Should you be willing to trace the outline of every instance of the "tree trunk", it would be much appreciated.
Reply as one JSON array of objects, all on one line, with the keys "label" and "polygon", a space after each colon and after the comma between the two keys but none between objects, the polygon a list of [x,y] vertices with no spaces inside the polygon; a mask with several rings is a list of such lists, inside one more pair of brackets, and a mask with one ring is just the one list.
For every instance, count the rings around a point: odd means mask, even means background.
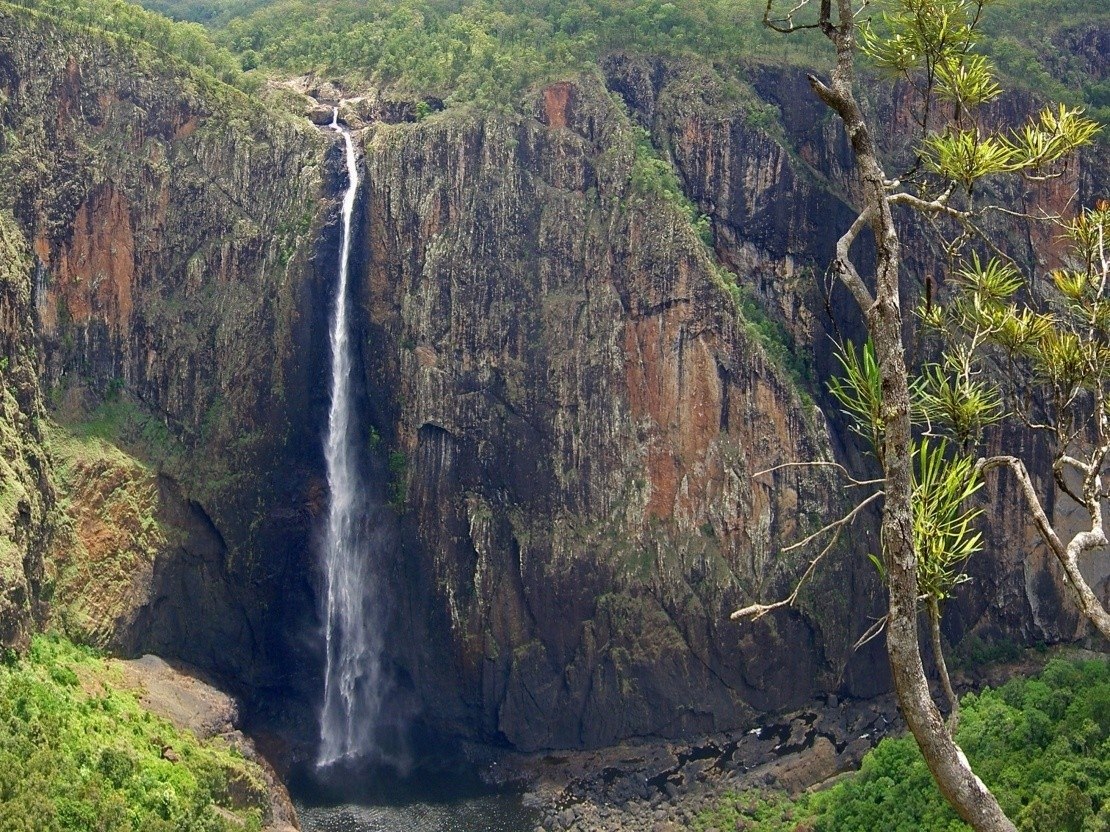
[{"label": "tree trunk", "polygon": [[[854,13],[851,0],[837,0],[839,24],[834,26],[826,13],[830,4],[822,3],[822,29],[836,46],[837,60],[830,86],[811,76],[810,82],[818,96],[840,116],[849,137],[862,183],[863,218],[869,223],[874,236],[877,264],[874,301],[860,303],[874,344],[882,382],[882,412],[885,428],[884,450],[885,500],[881,530],[882,547],[888,578],[889,604],[887,647],[896,694],[905,719],[943,796],[965,822],[980,832],[1017,832],[993,795],[971,769],[967,759],[951,737],[929,691],[921,659],[917,618],[917,578],[912,526],[912,476],[910,402],[902,336],[899,281],[900,244],[887,193],[885,176],[854,92]],[[838,247],[836,270],[858,301],[870,300],[868,291],[849,256],[850,245],[862,226],[858,220]]]},{"label": "tree trunk", "polygon": [[954,737],[959,725],[959,702],[951,683],[944,655],[940,627],[940,617],[939,604],[935,598],[930,598],[926,601],[930,628],[931,643],[934,654],[934,660],[943,691],[950,708],[947,722],[949,733]]}]

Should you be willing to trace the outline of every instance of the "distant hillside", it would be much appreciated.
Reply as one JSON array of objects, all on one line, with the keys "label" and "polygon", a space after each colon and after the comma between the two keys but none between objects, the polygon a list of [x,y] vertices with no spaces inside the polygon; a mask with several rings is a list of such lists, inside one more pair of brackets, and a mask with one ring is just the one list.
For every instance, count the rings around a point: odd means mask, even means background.
[{"label": "distant hillside", "polygon": [[253,89],[257,83],[245,77],[241,67],[241,59],[214,43],[206,29],[193,23],[173,21],[160,14],[147,11],[141,5],[117,0],[1,0],[0,9],[17,16],[48,19],[64,29],[90,34],[100,33],[159,64],[174,63],[206,78],[248,90]]},{"label": "distant hillside", "polygon": [[[669,55],[694,55],[723,67],[748,62],[820,65],[828,56],[816,37],[781,37],[760,26],[764,0],[703,0],[681,3],[646,0],[348,0],[244,0],[145,0],[146,7],[175,18],[206,24],[222,44],[239,55],[245,68],[263,66],[287,71],[344,74],[455,100],[502,105],[531,83],[574,73],[594,64],[601,54],[617,50]],[[1006,0],[987,9],[985,47],[1014,84],[1060,101],[1084,105],[1104,121],[1110,122],[1110,79],[1100,76],[1093,58],[1110,43],[1110,7],[1102,0]]]}]

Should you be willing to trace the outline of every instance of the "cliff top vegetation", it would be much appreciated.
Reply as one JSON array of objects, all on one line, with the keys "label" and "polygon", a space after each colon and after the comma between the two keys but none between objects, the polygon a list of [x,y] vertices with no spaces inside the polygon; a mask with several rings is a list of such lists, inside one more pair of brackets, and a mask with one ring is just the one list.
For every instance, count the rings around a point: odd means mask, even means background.
[{"label": "cliff top vegetation", "polygon": [[46,19],[67,30],[95,36],[105,36],[119,45],[135,50],[145,47],[156,61],[170,65],[175,69],[189,68],[196,77],[210,86],[218,82],[248,92],[257,89],[259,79],[244,74],[239,58],[215,43],[204,28],[194,23],[174,21],[164,16],[123,0],[1,0],[0,11],[23,17]]},{"label": "cliff top vegetation", "polygon": [[[776,37],[761,25],[764,0],[701,0],[679,3],[658,0],[284,0],[142,0],[146,7],[178,19],[206,24],[217,41],[239,55],[245,69],[260,66],[287,71],[346,75],[458,101],[503,104],[531,83],[583,71],[608,52],[622,50],[676,57],[693,56],[725,68],[755,62],[816,66],[825,60],[808,40]],[[1101,0],[1006,0],[993,5],[984,29],[987,50],[1016,85],[1061,102],[1085,106],[1104,122],[1110,121],[1110,80],[1091,74],[1088,58],[1074,48],[1086,32],[1110,27],[1110,8]]]},{"label": "cliff top vegetation", "polygon": [[[615,51],[694,58],[724,69],[761,62],[816,67],[825,59],[805,40],[776,37],[760,25],[764,0],[700,0],[681,4],[656,0],[268,0],[142,0],[142,7],[120,0],[5,0],[3,5],[42,14],[87,31],[104,31],[131,43],[146,43],[160,56],[187,64],[204,75],[247,91],[256,90],[265,71],[320,74],[392,86],[404,92],[442,97],[450,102],[506,107],[530,84],[591,70],[602,55]],[[1110,8],[1101,0],[1005,0],[994,5],[984,27],[986,49],[1014,87],[1023,88],[1064,103],[1085,106],[1097,119],[1110,124],[1110,80],[1090,71],[1098,41],[1084,44],[1084,33],[1104,31],[1110,24]]]}]

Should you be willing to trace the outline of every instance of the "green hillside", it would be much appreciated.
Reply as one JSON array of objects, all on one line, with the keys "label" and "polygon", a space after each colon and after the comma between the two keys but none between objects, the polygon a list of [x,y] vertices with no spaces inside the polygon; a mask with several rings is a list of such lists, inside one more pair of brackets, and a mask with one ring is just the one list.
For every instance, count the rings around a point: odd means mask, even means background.
[{"label": "green hillside", "polygon": [[[611,50],[624,50],[672,56],[693,55],[726,69],[752,61],[820,65],[828,59],[826,46],[812,33],[787,37],[767,31],[760,22],[765,0],[701,0],[685,3],[639,0],[365,0],[146,0],[146,7],[182,20],[205,23],[224,46],[237,53],[247,68],[260,65],[286,71],[348,75],[455,100],[500,103],[533,82],[580,71]],[[988,37],[985,47],[1014,84],[1066,103],[1083,104],[1110,122],[1110,80],[1093,76],[1088,61],[1067,51],[1083,30],[1110,26],[1110,7],[1101,0],[1001,0],[989,8],[984,30]]]},{"label": "green hillside", "polygon": [[[965,697],[958,740],[976,771],[995,793],[1008,815],[1016,821],[1021,832],[1101,832],[1110,828],[1110,664],[1105,661],[1054,661],[1035,679],[1013,679],[1000,688]],[[743,829],[749,832],[877,832],[964,832],[968,830],[941,797],[912,738],[884,739],[864,760],[861,772],[829,789],[792,801],[778,793],[747,792],[730,797],[714,810],[701,814],[693,826],[694,831]]]},{"label": "green hillside", "polygon": [[0,665],[0,832],[63,832],[67,830],[102,830],[114,832],[247,832],[259,829],[268,798],[262,770],[216,739],[203,742],[141,708],[138,691],[129,690],[118,666],[56,637],[37,636],[28,656],[18,659],[9,654]]},{"label": "green hillside", "polygon": [[123,47],[162,63],[174,63],[194,71],[199,76],[248,90],[254,89],[258,83],[246,77],[241,68],[241,59],[215,43],[209,33],[202,27],[194,23],[171,21],[164,16],[144,9],[139,5],[118,0],[0,0],[0,6],[10,12],[31,17],[42,16],[65,28],[76,31],[103,34],[113,38]]},{"label": "green hillside", "polygon": [[[255,89],[260,71],[287,74],[314,73],[391,86],[409,93],[442,97],[449,102],[511,108],[518,94],[532,84],[589,70],[606,53],[619,50],[675,57],[687,56],[710,63],[727,74],[750,63],[782,63],[820,67],[829,59],[825,44],[813,33],[785,37],[766,30],[760,22],[765,0],[699,0],[682,4],[652,0],[241,0],[143,0],[147,11],[121,0],[14,0],[18,6],[87,28],[104,29],[183,61],[227,83],[247,89]],[[1071,51],[1086,31],[1110,27],[1110,8],[1100,0],[1001,0],[990,7],[984,28],[986,50],[1008,77],[1008,83],[1066,103],[1084,105],[1103,121],[1110,122],[1110,79],[1099,77],[1088,56]]]}]

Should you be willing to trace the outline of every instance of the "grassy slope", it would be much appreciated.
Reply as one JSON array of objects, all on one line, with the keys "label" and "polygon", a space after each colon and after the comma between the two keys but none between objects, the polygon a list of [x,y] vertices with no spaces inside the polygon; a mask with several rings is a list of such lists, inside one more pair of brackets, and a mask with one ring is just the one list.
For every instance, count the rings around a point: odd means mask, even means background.
[{"label": "grassy slope", "polygon": [[[1052,660],[1038,678],[1012,680],[999,689],[966,696],[958,740],[976,769],[1023,832],[1103,832],[1110,829],[1110,662]],[[864,760],[861,772],[825,791],[804,795],[793,802],[780,793],[749,792],[730,796],[712,811],[701,814],[692,826],[694,831],[743,829],[749,832],[963,832],[967,830],[941,798],[911,737],[884,740]]]},{"label": "grassy slope", "polygon": [[109,662],[57,638],[37,636],[27,657],[16,659],[11,656],[0,667],[0,832],[55,832],[92,829],[119,832],[216,832],[259,828],[267,795],[261,770],[216,740],[204,742],[141,709],[136,692],[124,689],[122,673]]},{"label": "grassy slope", "polygon": [[55,461],[55,479],[60,491],[63,517],[57,529],[51,555],[54,582],[51,604],[53,622],[71,637],[83,643],[104,647],[110,643],[117,626],[147,599],[136,588],[142,585],[142,576],[150,574],[157,556],[166,548],[172,532],[159,521],[159,494],[153,469],[93,432],[100,425],[90,420],[81,432],[53,425],[48,429],[49,449]]}]

